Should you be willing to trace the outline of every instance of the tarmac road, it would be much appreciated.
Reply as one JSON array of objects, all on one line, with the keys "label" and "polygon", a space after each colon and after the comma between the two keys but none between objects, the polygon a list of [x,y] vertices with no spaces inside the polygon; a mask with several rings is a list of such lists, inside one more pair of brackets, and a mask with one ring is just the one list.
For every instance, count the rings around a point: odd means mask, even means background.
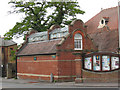
[{"label": "tarmac road", "polygon": [[29,80],[15,79],[17,80],[13,79],[6,79],[2,78],[2,82],[0,82],[1,86],[0,87],[2,86],[2,88],[29,88],[31,90],[30,88],[75,88],[73,89],[78,88],[108,88],[110,90],[109,88],[111,88],[111,90],[113,90],[115,88],[118,90],[117,87],[118,89],[118,83],[82,83],[68,82],[62,82],[52,83],[46,82],[42,82],[35,80]]}]

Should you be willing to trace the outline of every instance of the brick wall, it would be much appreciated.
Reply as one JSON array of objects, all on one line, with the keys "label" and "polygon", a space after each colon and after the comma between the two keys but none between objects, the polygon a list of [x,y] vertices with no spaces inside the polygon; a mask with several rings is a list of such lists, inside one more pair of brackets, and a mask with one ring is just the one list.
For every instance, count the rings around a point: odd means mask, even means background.
[{"label": "brick wall", "polygon": [[118,70],[109,72],[96,72],[83,70],[82,77],[83,75],[83,82],[118,82],[118,77],[119,79],[118,74],[119,76],[119,71]]},{"label": "brick wall", "polygon": [[[53,75],[57,77],[58,75],[58,66],[57,68],[58,64],[57,59],[52,57],[52,55],[43,55],[39,56],[27,56],[19,57],[19,59],[17,59],[17,69],[18,75],[19,77],[29,79],[29,78],[34,79],[38,79],[42,80],[40,79],[50,80],[50,74],[53,73]],[[38,60],[34,60],[34,57],[38,58],[36,59]]]},{"label": "brick wall", "polygon": [[79,63],[81,62],[78,62],[78,64],[80,65],[76,65],[77,63],[76,64],[77,60],[76,62],[75,59],[82,59],[80,55],[78,57],[72,53],[79,53],[83,52],[79,50],[78,51],[74,50],[74,36],[76,33],[80,33],[82,35],[83,39],[83,50],[87,49],[90,50],[91,50],[91,48],[94,50],[98,49],[93,45],[93,44],[90,38],[88,37],[87,36],[86,31],[87,33],[87,29],[88,28],[84,27],[84,23],[80,20],[75,20],[77,21],[73,21],[71,25],[70,24],[69,29],[70,35],[62,42],[63,43],[57,46],[58,52],[57,50],[58,60],[65,60],[63,61],[58,63],[58,72],[59,70],[58,74],[61,75],[66,75],[72,78],[71,79],[71,80],[75,80],[76,76],[77,75],[81,73],[79,72],[81,72],[79,67],[81,67],[82,68]]}]

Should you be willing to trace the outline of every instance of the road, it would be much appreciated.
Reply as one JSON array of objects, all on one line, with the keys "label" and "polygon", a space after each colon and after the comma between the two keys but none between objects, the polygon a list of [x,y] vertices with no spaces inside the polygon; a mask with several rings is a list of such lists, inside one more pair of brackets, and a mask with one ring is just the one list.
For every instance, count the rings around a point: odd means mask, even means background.
[{"label": "road", "polygon": [[2,82],[0,82],[1,87],[0,85],[0,87],[5,88],[75,88],[73,89],[78,88],[92,88],[90,87],[95,88],[118,88],[118,83],[97,83],[99,84],[91,83],[80,83],[76,84],[75,82],[61,82],[55,83],[43,82],[32,80],[26,80],[16,79],[18,80],[12,79],[2,79]]}]

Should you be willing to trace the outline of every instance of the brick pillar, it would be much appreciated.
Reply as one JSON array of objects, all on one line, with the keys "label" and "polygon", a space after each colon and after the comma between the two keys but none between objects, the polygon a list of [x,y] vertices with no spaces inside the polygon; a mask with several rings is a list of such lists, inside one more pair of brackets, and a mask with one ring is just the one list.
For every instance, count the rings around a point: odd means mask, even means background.
[{"label": "brick pillar", "polygon": [[76,63],[75,64],[76,68],[75,66],[76,70],[76,76],[75,83],[82,83],[83,82],[82,79],[82,58],[79,54],[79,57],[77,54],[75,61]]}]

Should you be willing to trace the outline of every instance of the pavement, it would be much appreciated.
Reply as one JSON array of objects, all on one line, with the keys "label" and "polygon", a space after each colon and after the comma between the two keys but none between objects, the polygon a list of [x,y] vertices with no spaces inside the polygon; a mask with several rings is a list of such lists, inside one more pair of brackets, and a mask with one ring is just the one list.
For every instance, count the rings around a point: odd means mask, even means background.
[{"label": "pavement", "polygon": [[82,83],[68,82],[55,82],[53,83],[40,81],[38,80],[30,80],[26,79],[28,80],[20,79],[8,79],[2,78],[2,82],[7,83],[11,83],[24,84],[37,84],[50,85],[61,86],[65,86],[69,87],[67,86],[73,87],[71,86],[78,87],[109,87],[118,88],[118,85],[120,84],[116,83]]}]

